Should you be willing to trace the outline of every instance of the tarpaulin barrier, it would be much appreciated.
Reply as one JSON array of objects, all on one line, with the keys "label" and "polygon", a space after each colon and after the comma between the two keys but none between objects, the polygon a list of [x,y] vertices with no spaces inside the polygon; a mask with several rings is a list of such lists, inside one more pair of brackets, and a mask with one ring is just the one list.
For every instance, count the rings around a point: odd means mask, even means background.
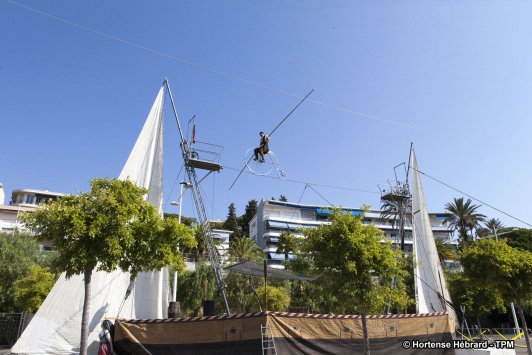
[{"label": "tarpaulin barrier", "polygon": [[[262,354],[261,337],[261,325],[265,326],[270,325],[275,342],[277,354],[354,354],[363,352],[363,335],[361,318],[357,315],[331,315],[276,312],[260,312],[254,313],[206,317],[196,317],[167,319],[117,320],[115,330],[115,347],[117,354],[167,355],[174,354],[255,354]],[[402,348],[404,340],[436,341],[451,341],[455,329],[454,322],[445,312],[422,314],[367,316],[371,353],[376,355],[401,354],[454,354],[454,349],[431,349],[415,350]]]}]

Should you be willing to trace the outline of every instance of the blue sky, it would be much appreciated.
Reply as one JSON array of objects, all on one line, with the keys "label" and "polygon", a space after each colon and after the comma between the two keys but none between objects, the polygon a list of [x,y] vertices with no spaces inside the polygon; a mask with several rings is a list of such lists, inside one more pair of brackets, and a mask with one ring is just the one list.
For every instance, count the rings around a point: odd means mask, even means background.
[{"label": "blue sky", "polygon": [[[309,99],[275,133],[270,144],[290,180],[349,188],[337,189],[312,185],[324,198],[336,205],[358,207],[365,203],[379,207],[378,185],[393,177],[393,166],[408,160],[409,143],[413,140],[420,170],[532,225],[531,185],[532,73],[532,3],[527,1],[200,1],[94,1],[88,2],[19,0],[19,4],[175,58],[300,97],[315,89]],[[233,189],[228,190],[242,165],[247,149],[258,144],[258,131],[270,132],[301,99],[220,75],[79,28],[2,0],[0,4],[0,147],[2,154],[0,177],[8,196],[13,189],[28,188],[70,193],[88,189],[92,177],[117,177],[125,163],[165,76],[169,81],[182,123],[197,115],[197,139],[225,146],[221,161],[226,168],[203,182],[209,217],[224,219],[232,201],[241,215],[248,200],[284,196],[293,202],[327,204],[320,196],[303,184],[243,174]],[[165,201],[176,199],[179,187],[170,192],[182,165],[176,124],[167,105],[165,133]],[[422,176],[429,211],[443,211],[445,203],[463,195]],[[479,211],[510,226],[527,226],[483,205]],[[359,116],[355,112],[442,134],[434,134]],[[183,215],[194,215],[191,195],[184,195]],[[179,210],[168,203],[165,212],[175,213]]]}]

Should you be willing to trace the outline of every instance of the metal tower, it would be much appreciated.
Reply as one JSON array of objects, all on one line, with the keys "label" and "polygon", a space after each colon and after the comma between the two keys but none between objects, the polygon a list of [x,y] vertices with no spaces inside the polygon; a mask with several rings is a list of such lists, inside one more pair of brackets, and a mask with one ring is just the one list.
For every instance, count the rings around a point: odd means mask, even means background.
[{"label": "metal tower", "polygon": [[224,285],[224,276],[222,270],[222,263],[216,249],[213,239],[210,223],[206,212],[201,193],[200,184],[201,180],[198,180],[195,169],[202,169],[208,171],[208,175],[214,171],[219,171],[223,168],[219,161],[220,154],[214,152],[202,151],[215,157],[211,160],[200,159],[197,150],[193,149],[184,137],[175,107],[168,80],[165,78],[164,82],[167,87],[171,103],[178,127],[181,139],[181,149],[186,171],[189,178],[189,182],[193,185],[192,190],[196,208],[197,210],[199,223],[205,240],[207,250],[209,255],[210,263],[214,273],[216,281],[221,292],[225,308],[227,314],[230,314],[227,298]]}]

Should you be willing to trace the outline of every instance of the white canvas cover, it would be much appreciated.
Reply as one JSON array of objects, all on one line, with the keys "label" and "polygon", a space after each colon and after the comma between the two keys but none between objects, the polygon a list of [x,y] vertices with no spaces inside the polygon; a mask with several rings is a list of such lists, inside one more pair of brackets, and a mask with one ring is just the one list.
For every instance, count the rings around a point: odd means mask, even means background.
[{"label": "white canvas cover", "polygon": [[[67,280],[63,273],[28,326],[12,349],[12,353],[19,354],[75,354],[79,352],[84,291],[83,275],[76,275]],[[162,175],[163,119],[164,86],[160,90],[137,141],[118,179],[128,178],[138,185],[151,189],[145,198],[162,212]],[[94,272],[91,283],[91,299],[89,329],[89,354],[97,355],[99,343],[98,334],[101,330],[101,322],[107,318],[116,318],[130,281],[130,274],[117,271],[112,273]],[[120,317],[131,318],[165,318],[167,314],[169,287],[168,270],[157,272],[141,273],[135,281],[135,287],[121,310]]]},{"label": "white canvas cover", "polygon": [[452,318],[456,319],[454,309],[441,300],[438,293],[451,303],[450,295],[445,280],[442,267],[439,260],[422,187],[416,157],[412,148],[412,198],[413,226],[412,230],[413,236],[414,270],[416,294],[416,309],[417,313],[421,313],[442,312],[447,311]]}]

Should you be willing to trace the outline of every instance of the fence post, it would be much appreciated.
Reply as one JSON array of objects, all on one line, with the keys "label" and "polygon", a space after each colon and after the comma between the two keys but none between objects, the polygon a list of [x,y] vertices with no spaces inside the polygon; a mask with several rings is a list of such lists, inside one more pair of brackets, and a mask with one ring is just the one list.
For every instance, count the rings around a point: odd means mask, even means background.
[{"label": "fence post", "polygon": [[17,335],[17,340],[18,340],[21,334],[22,328],[24,323],[25,313],[26,312],[22,312],[20,315],[20,319],[19,324]]}]

